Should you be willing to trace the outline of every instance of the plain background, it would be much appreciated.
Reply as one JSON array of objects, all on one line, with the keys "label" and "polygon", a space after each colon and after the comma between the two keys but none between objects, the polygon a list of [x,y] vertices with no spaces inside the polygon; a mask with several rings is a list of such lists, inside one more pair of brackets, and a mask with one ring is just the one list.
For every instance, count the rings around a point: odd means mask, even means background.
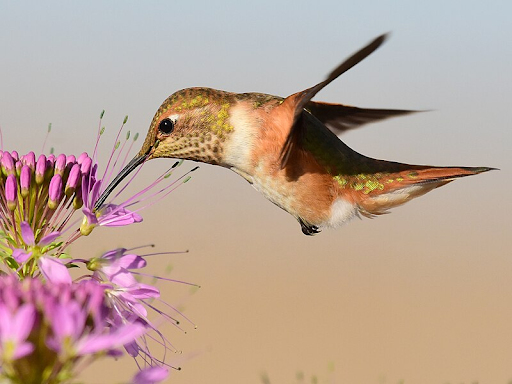
[{"label": "plain background", "polygon": [[[512,253],[511,249],[512,133],[512,7],[509,1],[347,2],[343,1],[177,2],[166,1],[0,2],[0,117],[5,149],[40,152],[48,122],[54,126],[49,141],[57,153],[92,152],[100,110],[106,109],[102,155],[106,156],[117,128],[128,113],[128,128],[144,135],[156,109],[167,96],[182,87],[205,86],[237,92],[256,91],[284,96],[318,83],[337,63],[381,33],[392,31],[390,41],[319,94],[315,99],[369,107],[433,110],[364,127],[341,137],[349,146],[371,157],[421,164],[499,167],[501,171],[459,180],[376,219],[355,220],[343,228],[306,238],[293,218],[272,205],[233,172],[203,164],[190,181],[158,204],[143,211],[144,223],[127,228],[98,230],[72,247],[74,257],[96,256],[108,249],[155,243],[157,251],[191,251],[185,254],[152,257],[147,273],[166,275],[166,267],[173,266],[172,277],[202,285],[193,295],[188,286],[166,282],[159,283],[164,300],[183,309],[198,328],[182,323],[187,335],[169,325],[161,328],[183,354],[168,356],[168,362],[183,367],[169,377],[169,384],[262,383],[260,375],[266,371],[272,384],[293,383],[300,371],[308,383],[315,374],[320,383],[380,384],[385,383],[509,383],[512,379]],[[136,369],[130,358],[116,362],[107,360],[83,372],[82,379],[90,383],[126,383]],[[171,163],[163,160],[148,164],[139,175],[136,190],[165,170]],[[186,161],[180,173],[196,165]]]}]

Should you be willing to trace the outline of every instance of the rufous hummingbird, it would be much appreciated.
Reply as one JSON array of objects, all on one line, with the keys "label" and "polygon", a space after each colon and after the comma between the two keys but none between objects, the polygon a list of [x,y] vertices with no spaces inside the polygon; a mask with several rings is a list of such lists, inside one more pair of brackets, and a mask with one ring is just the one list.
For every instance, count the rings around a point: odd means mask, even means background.
[{"label": "rufous hummingbird", "polygon": [[405,110],[366,109],[343,105],[310,101],[321,89],[369,55],[385,41],[387,35],[382,35],[348,58],[330,73],[325,80],[312,87],[284,98],[260,93],[234,93],[206,88],[190,88],[177,91],[166,99],[156,112],[141,150],[115,178],[98,201],[96,207],[100,206],[119,182],[144,161],[157,158],[179,158],[219,165],[230,169],[244,178],[273,203],[288,212],[300,222],[303,234],[312,235],[327,227],[337,227],[359,214],[369,217],[385,213],[392,208],[424,194],[455,179],[488,171],[494,168],[482,167],[439,167],[405,164],[370,158],[360,154],[348,147],[335,135],[366,123],[413,112]]}]

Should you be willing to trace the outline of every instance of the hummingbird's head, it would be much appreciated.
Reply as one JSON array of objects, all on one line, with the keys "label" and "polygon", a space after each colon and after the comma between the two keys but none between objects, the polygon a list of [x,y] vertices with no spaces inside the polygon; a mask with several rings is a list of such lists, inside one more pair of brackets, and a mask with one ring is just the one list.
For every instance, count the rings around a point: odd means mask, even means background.
[{"label": "hummingbird's head", "polygon": [[233,130],[229,120],[229,109],[235,101],[234,94],[207,88],[188,88],[176,92],[167,98],[158,109],[154,116],[142,147],[137,155],[126,165],[105,190],[96,204],[96,208],[100,207],[107,197],[120,182],[142,163],[151,159],[164,157],[186,159],[213,164],[221,164],[223,154],[223,143]]},{"label": "hummingbird's head", "polygon": [[229,110],[234,101],[233,94],[206,88],[189,88],[176,92],[164,101],[155,114],[143,145],[137,156],[145,156],[149,159],[164,157],[186,159],[214,164],[219,164],[222,159],[222,144],[233,130],[229,120]]}]

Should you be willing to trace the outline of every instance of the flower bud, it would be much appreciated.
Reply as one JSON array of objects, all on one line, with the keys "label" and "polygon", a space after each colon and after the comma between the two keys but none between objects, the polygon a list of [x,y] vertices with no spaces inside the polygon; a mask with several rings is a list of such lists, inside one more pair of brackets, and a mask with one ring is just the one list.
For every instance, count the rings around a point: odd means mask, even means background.
[{"label": "flower bud", "polygon": [[15,166],[15,174],[18,178],[19,177],[21,170],[21,169],[23,165],[20,161],[16,161]]},{"label": "flower bud", "polygon": [[83,164],[81,163],[85,160],[84,159],[89,157],[87,153],[88,152],[84,152],[78,157],[77,162],[79,164]]},{"label": "flower bud", "polygon": [[20,173],[20,178],[21,196],[24,198],[28,196],[29,195],[30,187],[31,176],[32,172],[29,166],[25,165],[23,165],[23,166]]},{"label": "flower bud", "polygon": [[66,158],[66,164],[68,164],[72,163],[72,164],[76,163],[76,157],[73,155],[68,155]]},{"label": "flower bud", "polygon": [[69,173],[69,175],[66,182],[65,192],[66,196],[70,196],[74,193],[77,188],[79,181],[81,177],[80,166],[79,164],[74,164]]},{"label": "flower bud", "polygon": [[49,196],[48,207],[53,210],[57,208],[60,202],[60,200],[62,196],[62,190],[63,188],[62,183],[62,179],[60,175],[56,174],[52,178],[50,182],[49,189]]},{"label": "flower bud", "polygon": [[61,154],[56,158],[54,170],[55,168],[55,174],[59,174],[62,177],[64,174],[65,169],[66,165],[66,156],[63,154]]},{"label": "flower bud", "polygon": [[36,184],[40,185],[43,183],[46,170],[47,166],[47,160],[45,155],[40,155],[36,164],[35,173],[35,178]]},{"label": "flower bud", "polygon": [[2,172],[7,176],[15,173],[15,163],[13,158],[9,152],[4,152],[2,158],[0,162],[2,168]]},{"label": "flower bud", "polygon": [[87,158],[84,158],[81,164],[81,171],[83,175],[85,175],[89,174],[90,170],[91,170],[92,160],[90,157],[85,157]]},{"label": "flower bud", "polygon": [[[17,205],[17,182],[16,177],[12,174],[8,175],[6,180],[5,187],[5,195],[7,203],[7,206],[10,211],[14,211],[16,209]],[[4,155],[5,157],[5,152]]]},{"label": "flower bud", "polygon": [[24,156],[22,161],[23,161],[25,165],[29,166],[32,171],[36,170],[35,169],[36,162],[35,158],[35,154],[34,152],[30,152]]}]

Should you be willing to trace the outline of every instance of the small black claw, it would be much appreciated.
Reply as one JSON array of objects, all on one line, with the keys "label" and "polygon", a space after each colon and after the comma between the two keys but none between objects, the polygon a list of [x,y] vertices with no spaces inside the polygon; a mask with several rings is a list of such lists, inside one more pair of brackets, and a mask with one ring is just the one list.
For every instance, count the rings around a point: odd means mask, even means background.
[{"label": "small black claw", "polygon": [[305,235],[312,236],[320,232],[319,228],[317,226],[313,225],[306,224],[303,220],[299,218],[299,222],[301,226],[302,231]]}]

